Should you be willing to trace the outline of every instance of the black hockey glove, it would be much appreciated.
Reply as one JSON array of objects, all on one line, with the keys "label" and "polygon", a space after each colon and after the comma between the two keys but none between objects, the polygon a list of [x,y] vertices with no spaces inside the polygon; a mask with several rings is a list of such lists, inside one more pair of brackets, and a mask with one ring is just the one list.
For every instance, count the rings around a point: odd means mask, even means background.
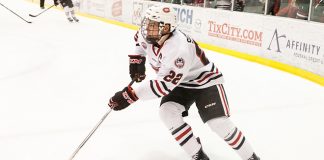
[{"label": "black hockey glove", "polygon": [[146,75],[145,74],[145,64],[146,58],[142,56],[138,55],[129,55],[129,72],[131,79],[137,82],[140,82],[145,79]]},{"label": "black hockey glove", "polygon": [[134,92],[133,94],[133,89],[130,87],[125,87],[122,91],[116,92],[114,96],[110,98],[108,105],[111,108],[116,111],[118,111],[126,108],[131,104],[138,100],[138,99]]},{"label": "black hockey glove", "polygon": [[59,0],[54,0],[54,4],[55,6],[59,5]]}]

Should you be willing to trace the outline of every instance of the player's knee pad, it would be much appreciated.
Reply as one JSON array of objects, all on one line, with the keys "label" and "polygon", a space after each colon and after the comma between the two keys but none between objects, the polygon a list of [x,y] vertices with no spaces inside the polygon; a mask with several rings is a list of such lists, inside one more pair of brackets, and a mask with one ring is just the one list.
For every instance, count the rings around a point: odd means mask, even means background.
[{"label": "player's knee pad", "polygon": [[64,12],[67,12],[65,13],[69,12],[69,7],[65,6],[67,7],[63,7]]},{"label": "player's knee pad", "polygon": [[211,129],[213,131],[218,134],[221,138],[224,138],[232,132],[236,127],[230,119],[230,118],[225,116],[223,117],[215,118],[210,120],[206,122],[209,126]]},{"label": "player's knee pad", "polygon": [[177,103],[173,102],[164,102],[160,107],[159,114],[161,119],[165,124],[168,128],[175,127],[183,124],[184,123],[182,115],[182,111],[183,113],[185,110],[184,106],[181,105]]}]

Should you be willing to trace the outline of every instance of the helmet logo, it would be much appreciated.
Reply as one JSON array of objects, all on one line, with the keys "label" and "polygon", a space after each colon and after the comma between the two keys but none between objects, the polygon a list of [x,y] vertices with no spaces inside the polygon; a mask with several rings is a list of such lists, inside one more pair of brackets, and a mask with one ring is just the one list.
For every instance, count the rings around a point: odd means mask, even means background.
[{"label": "helmet logo", "polygon": [[170,8],[166,7],[164,9],[163,7],[163,12],[168,13],[170,12]]}]

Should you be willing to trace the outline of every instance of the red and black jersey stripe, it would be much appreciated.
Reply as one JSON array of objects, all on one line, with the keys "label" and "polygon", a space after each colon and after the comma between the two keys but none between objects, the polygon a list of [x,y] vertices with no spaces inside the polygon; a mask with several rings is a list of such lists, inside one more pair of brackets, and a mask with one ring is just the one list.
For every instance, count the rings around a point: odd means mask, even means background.
[{"label": "red and black jersey stripe", "polygon": [[139,32],[137,31],[134,37],[135,42],[138,42],[138,36]]},{"label": "red and black jersey stripe", "polygon": [[180,85],[188,87],[197,87],[202,86],[208,83],[213,80],[217,79],[223,76],[223,75],[219,73],[217,68],[216,68],[214,64],[213,63],[211,70],[209,71],[205,71],[201,73],[200,73],[198,77],[192,80],[188,80],[190,81],[187,83],[181,83]]},{"label": "red and black jersey stripe", "polygon": [[138,41],[138,36],[139,32],[137,31],[134,37],[135,43],[136,41],[136,46],[140,46],[139,42]]},{"label": "red and black jersey stripe", "polygon": [[196,50],[196,54],[199,58],[201,62],[205,65],[209,64],[210,63],[208,59],[205,55],[204,51],[200,48],[196,42],[194,41],[195,46]]},{"label": "red and black jersey stripe", "polygon": [[172,90],[168,89],[167,85],[164,83],[166,82],[154,80],[150,80],[150,86],[153,93],[159,98],[166,95],[170,93],[171,91]]}]

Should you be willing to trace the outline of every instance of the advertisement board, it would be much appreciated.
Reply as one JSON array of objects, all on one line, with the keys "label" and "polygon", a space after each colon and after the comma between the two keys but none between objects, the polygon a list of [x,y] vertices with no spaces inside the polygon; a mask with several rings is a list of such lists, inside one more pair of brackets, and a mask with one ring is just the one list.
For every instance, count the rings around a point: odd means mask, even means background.
[{"label": "advertisement board", "polygon": [[324,77],[324,45],[323,41],[324,33],[317,32],[318,28],[323,27],[323,26],[317,24],[309,25],[305,25],[297,21],[291,21],[289,24],[285,21],[278,21],[275,23],[271,20],[267,20],[265,23],[267,27],[265,30],[264,39],[264,44],[263,50],[261,56],[270,59],[294,66],[320,75]]},{"label": "advertisement board", "polygon": [[[295,67],[320,77],[318,81],[324,84],[324,45],[323,41],[324,33],[324,28],[323,24],[304,21],[286,18],[239,12],[234,12],[209,8],[197,7],[165,3],[165,5],[171,6],[177,14],[178,20],[178,29],[191,36],[197,41],[213,46],[220,47],[225,50],[229,50],[238,54],[253,56],[257,58],[278,62],[290,66]],[[144,12],[149,6],[160,3],[160,2],[137,0],[78,0],[80,5],[80,12],[86,13],[119,21],[127,24],[139,26]]]}]

